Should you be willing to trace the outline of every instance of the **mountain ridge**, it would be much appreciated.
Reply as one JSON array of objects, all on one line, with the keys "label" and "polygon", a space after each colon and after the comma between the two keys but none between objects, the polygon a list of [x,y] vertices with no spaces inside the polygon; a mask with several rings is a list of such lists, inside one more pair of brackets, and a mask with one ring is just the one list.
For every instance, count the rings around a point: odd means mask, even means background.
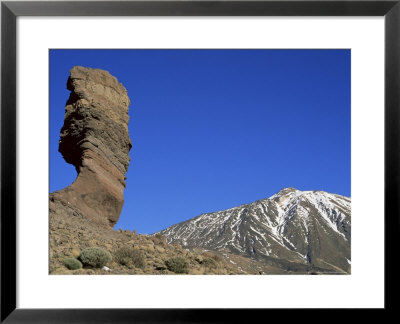
[{"label": "mountain ridge", "polygon": [[183,222],[171,226],[157,233],[164,235],[169,243],[177,243],[188,249],[199,247],[217,251],[224,251],[244,256],[278,267],[284,270],[302,271],[335,272],[350,273],[351,257],[350,249],[351,237],[351,198],[345,196],[318,190],[301,191],[291,187],[285,188],[270,197],[217,212],[205,213]]},{"label": "mountain ridge", "polygon": [[[291,189],[293,189],[297,191],[306,192],[326,192],[323,190],[300,190],[296,189],[293,187],[286,187],[288,188],[283,188],[277,193],[273,195],[268,198],[263,198],[247,203],[243,203],[239,205],[225,209],[202,213],[190,219],[194,219],[207,214],[217,213],[223,211],[227,211],[247,205],[248,205],[264,200],[268,199],[275,196],[284,190]],[[335,195],[349,199],[351,199],[351,196],[342,195],[333,193],[329,194]],[[184,220],[177,223],[171,225],[167,227],[167,228],[184,223],[188,221],[189,220]],[[166,228],[161,230],[160,230],[148,235],[154,235],[161,232],[166,229]]]}]

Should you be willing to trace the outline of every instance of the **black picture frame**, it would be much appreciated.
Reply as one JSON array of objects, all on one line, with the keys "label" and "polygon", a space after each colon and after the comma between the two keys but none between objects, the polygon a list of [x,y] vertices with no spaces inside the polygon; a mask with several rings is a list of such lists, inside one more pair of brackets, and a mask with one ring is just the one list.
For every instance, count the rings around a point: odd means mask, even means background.
[{"label": "black picture frame", "polygon": [[395,296],[399,282],[395,264],[398,254],[396,240],[399,236],[400,220],[399,216],[400,204],[399,186],[400,138],[399,134],[400,114],[400,0],[345,1],[325,0],[303,1],[270,0],[248,1],[166,1],[1,1],[1,8],[1,296],[1,322],[8,323],[191,323],[208,322],[213,323],[236,322],[244,315],[251,321],[277,311],[264,309],[96,309],[16,309],[16,237],[16,189],[16,80],[16,19],[20,16],[384,16],[385,21],[385,206],[385,310],[394,310],[397,305]]}]

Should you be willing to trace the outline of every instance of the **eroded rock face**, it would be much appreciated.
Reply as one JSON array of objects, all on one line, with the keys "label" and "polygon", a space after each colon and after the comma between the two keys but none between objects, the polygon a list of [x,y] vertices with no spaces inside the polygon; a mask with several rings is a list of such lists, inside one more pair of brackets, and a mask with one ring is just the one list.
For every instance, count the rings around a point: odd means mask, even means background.
[{"label": "eroded rock face", "polygon": [[116,78],[104,70],[87,68],[76,66],[71,69],[67,83],[67,87],[71,92],[65,108],[64,124],[61,130],[59,145],[59,151],[67,162],[74,165],[77,171],[78,175],[73,184],[62,190],[50,194],[50,202],[59,201],[66,208],[79,213],[97,223],[113,226],[118,220],[124,202],[123,195],[125,187],[125,176],[130,162],[129,153],[132,146],[128,131],[129,116],[128,111],[130,101],[125,88]]}]

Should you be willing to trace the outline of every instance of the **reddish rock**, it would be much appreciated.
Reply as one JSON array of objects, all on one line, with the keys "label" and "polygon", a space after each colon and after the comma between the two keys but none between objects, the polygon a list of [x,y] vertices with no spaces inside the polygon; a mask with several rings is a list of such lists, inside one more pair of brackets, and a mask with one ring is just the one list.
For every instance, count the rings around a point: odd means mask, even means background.
[{"label": "reddish rock", "polygon": [[129,137],[128,128],[129,117],[128,112],[130,101],[125,88],[118,80],[107,71],[76,66],[71,69],[67,84],[67,87],[71,92],[65,108],[64,124],[61,130],[59,145],[59,150],[66,162],[75,165],[78,175],[74,183],[64,189],[50,194],[50,204],[57,202],[57,209],[63,208],[65,214],[78,213],[97,223],[113,227],[119,219],[124,200],[123,194],[125,187],[125,176],[130,162],[129,153],[132,145]]}]

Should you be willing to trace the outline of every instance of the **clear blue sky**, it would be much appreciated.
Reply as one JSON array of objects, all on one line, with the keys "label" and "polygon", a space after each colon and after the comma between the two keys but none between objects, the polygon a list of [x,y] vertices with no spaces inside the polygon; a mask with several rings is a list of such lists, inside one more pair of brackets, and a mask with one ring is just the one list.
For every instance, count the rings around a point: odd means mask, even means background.
[{"label": "clear blue sky", "polygon": [[350,196],[350,70],[351,50],[50,50],[50,192],[64,188],[73,182],[76,176],[75,168],[65,162],[58,151],[59,132],[63,124],[64,108],[69,94],[66,84],[70,69],[76,65],[107,70],[125,86],[131,99],[129,130],[133,145],[125,193],[125,202],[120,219],[115,228],[136,229],[138,233],[152,233],[205,212],[218,211],[271,196],[283,188],[291,186],[301,190],[321,190]]}]

